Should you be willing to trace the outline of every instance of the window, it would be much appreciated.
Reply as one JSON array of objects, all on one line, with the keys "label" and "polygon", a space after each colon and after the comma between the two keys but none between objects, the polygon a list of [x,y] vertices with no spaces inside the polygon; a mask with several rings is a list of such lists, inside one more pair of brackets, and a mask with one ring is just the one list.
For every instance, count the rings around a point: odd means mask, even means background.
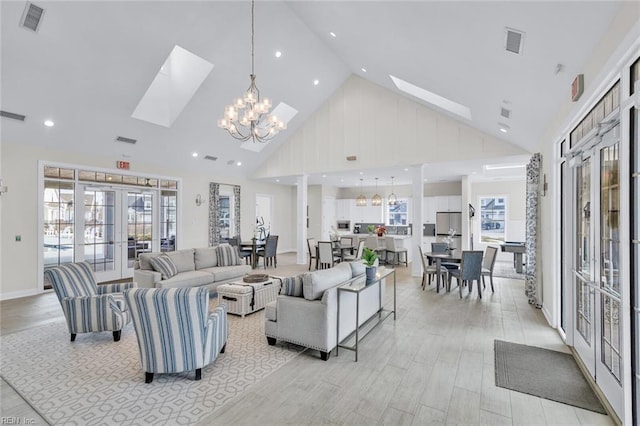
[{"label": "window", "polygon": [[481,222],[480,243],[504,243],[506,234],[505,229],[506,207],[506,197],[480,197],[480,220]]},{"label": "window", "polygon": [[388,225],[393,226],[408,226],[408,199],[398,199],[396,205],[388,205]]},{"label": "window", "polygon": [[44,249],[44,268],[56,266],[74,261],[74,228],[75,224],[74,215],[74,183],[70,182],[49,180],[45,180],[44,185],[44,206],[43,210],[44,216]]},{"label": "window", "polygon": [[177,191],[161,190],[160,207],[160,216],[161,252],[174,251],[176,247],[177,219]]}]

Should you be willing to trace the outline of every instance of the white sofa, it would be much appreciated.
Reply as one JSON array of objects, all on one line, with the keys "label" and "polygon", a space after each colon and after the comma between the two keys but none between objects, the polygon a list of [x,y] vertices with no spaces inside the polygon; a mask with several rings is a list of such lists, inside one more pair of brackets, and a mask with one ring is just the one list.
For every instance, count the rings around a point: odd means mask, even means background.
[{"label": "white sofa", "polygon": [[[337,320],[337,286],[352,280],[365,280],[365,268],[361,261],[341,263],[332,268],[305,273],[300,276],[302,283],[302,296],[279,295],[275,301],[266,305],[265,318],[265,331],[268,343],[273,346],[278,339],[320,351],[322,360],[328,360],[331,352],[336,346]],[[385,283],[381,282],[371,285],[360,293],[359,326],[377,313],[381,304],[378,287],[382,285],[382,304],[384,303]],[[340,296],[340,328],[339,335],[341,341],[355,330],[356,295],[352,293],[342,292]]]},{"label": "white sofa", "polygon": [[[178,250],[173,252],[157,253],[141,253],[134,269],[134,280],[138,283],[138,287],[147,288],[177,288],[207,286],[211,291],[215,291],[218,286],[238,279],[251,272],[251,266],[242,264],[240,257],[232,260],[233,265],[227,266],[222,266],[218,247],[214,247]],[[167,255],[177,267],[178,273],[169,279],[162,279],[162,274],[154,270],[150,259],[163,254]]]}]

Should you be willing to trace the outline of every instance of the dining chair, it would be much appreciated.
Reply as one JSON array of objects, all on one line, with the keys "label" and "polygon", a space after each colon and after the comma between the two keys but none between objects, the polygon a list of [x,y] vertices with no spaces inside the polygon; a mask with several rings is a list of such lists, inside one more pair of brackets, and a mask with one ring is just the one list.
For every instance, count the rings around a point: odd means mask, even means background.
[{"label": "dining chair", "polygon": [[235,247],[238,252],[239,257],[245,259],[245,263],[249,265],[250,259],[251,261],[252,251],[250,250],[242,250],[240,247],[240,239],[236,237],[228,238],[228,242],[231,246]]},{"label": "dining chair", "polygon": [[458,269],[448,271],[449,278],[448,282],[449,290],[450,290],[451,277],[455,277],[459,288],[460,299],[462,296],[462,287],[467,284],[469,288],[469,294],[471,294],[473,286],[473,281],[477,281],[478,294],[481,299],[482,297],[482,289],[480,284],[482,273],[482,267],[483,251],[463,251],[461,261],[460,268]]},{"label": "dining chair", "polygon": [[365,247],[376,252],[379,256],[379,260],[381,263],[386,261],[386,245],[381,245],[378,237],[374,235],[371,235],[366,237],[365,243]]},{"label": "dining chair", "polygon": [[[447,243],[446,243],[434,242],[436,243],[431,243],[431,251],[434,253],[449,253],[449,247]],[[441,262],[441,265],[449,270],[453,269],[457,269],[459,268],[459,264],[452,262]]]},{"label": "dining chair", "polygon": [[385,237],[385,241],[387,257],[388,262],[390,259],[390,255],[393,255],[393,261],[391,262],[393,265],[397,265],[403,263],[408,267],[408,261],[407,248],[398,246],[395,238],[391,237]]},{"label": "dining chair", "polygon": [[344,257],[345,262],[346,261],[353,261],[362,259],[363,249],[364,251],[365,240],[360,240],[362,241],[359,241],[357,250],[355,255],[348,255]]},{"label": "dining chair", "polygon": [[[422,289],[425,290],[426,284],[428,278],[428,285],[431,285],[432,276],[437,274],[441,274],[442,283],[446,283],[447,269],[442,266],[438,272],[436,265],[429,265],[426,257],[423,253],[422,246],[418,245],[419,250],[423,268]],[[439,293],[439,282],[441,281],[435,280],[438,284],[436,290]]]},{"label": "dining chair", "polygon": [[311,269],[312,262],[315,258],[316,265],[316,269],[318,269],[317,243],[316,239],[312,238],[308,238],[307,241],[308,248],[309,254],[309,272]]},{"label": "dining chair", "polygon": [[266,269],[267,265],[277,267],[277,253],[278,235],[269,235],[267,238],[264,250],[257,253],[258,257],[263,257],[264,259],[263,261],[264,269]]},{"label": "dining chair", "polygon": [[488,246],[485,251],[482,267],[482,276],[483,288],[487,287],[486,286],[485,281],[485,276],[489,276],[491,288],[492,292],[494,292],[493,277],[493,272],[498,249],[492,246]]},{"label": "dining chair", "polygon": [[340,261],[340,257],[335,255],[333,248],[333,242],[329,241],[318,241],[318,269],[322,269],[334,267],[335,263]]}]

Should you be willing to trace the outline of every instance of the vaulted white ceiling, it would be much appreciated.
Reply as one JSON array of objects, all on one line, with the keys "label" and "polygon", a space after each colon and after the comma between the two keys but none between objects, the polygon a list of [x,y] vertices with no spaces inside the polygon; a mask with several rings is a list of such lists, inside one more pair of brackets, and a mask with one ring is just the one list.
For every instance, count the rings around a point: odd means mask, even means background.
[{"label": "vaulted white ceiling", "polygon": [[[240,144],[215,125],[225,106],[248,88],[250,69],[250,3],[245,1],[226,2],[114,1],[35,2],[46,10],[38,34],[18,26],[26,2],[1,2],[1,109],[28,116],[24,123],[2,118],[2,142],[36,145],[123,158],[128,160],[192,170],[213,175],[248,176],[353,73],[400,94],[389,77],[389,73],[470,108],[473,117],[467,124],[531,151],[568,95],[570,84],[618,11],[620,2],[474,2],[329,1],[301,2],[261,1],[256,4],[256,80],[263,96],[291,105],[299,111],[286,130],[259,154],[239,148]],[[210,62],[215,66],[170,128],[132,118],[132,113],[175,44]],[[503,45],[505,26],[526,32],[521,56],[506,52]],[[118,135],[139,140],[135,146],[113,142]],[[499,116],[501,106],[513,111],[509,120]],[[499,132],[499,121],[510,126],[507,134]],[[56,121],[50,129],[41,124],[46,118]],[[218,157],[216,163],[201,159],[206,155]],[[243,162],[241,167],[226,164],[232,160]],[[279,59],[274,56],[276,50],[283,52]]]}]

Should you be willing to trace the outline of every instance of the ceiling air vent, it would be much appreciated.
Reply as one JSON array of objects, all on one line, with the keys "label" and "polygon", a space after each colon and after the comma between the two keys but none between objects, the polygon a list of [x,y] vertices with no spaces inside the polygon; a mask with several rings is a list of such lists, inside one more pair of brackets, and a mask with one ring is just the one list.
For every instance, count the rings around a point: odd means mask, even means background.
[{"label": "ceiling air vent", "polygon": [[134,144],[138,141],[135,139],[119,136],[115,139],[117,142],[121,142],[130,144]]},{"label": "ceiling air vent", "polygon": [[29,2],[27,2],[20,22],[21,26],[27,29],[37,32],[39,29],[42,18],[44,14],[44,9]]},{"label": "ceiling air vent", "polygon": [[235,163],[235,160],[228,160],[227,163],[227,165],[231,165]]},{"label": "ceiling air vent", "polygon": [[21,115],[19,114],[13,113],[6,111],[0,111],[0,117],[3,117],[20,121],[24,121],[26,117],[25,115]]},{"label": "ceiling air vent", "polygon": [[510,118],[511,110],[509,110],[503,107],[501,107],[501,110],[500,115],[505,118],[509,119]]},{"label": "ceiling air vent", "polygon": [[206,156],[202,158],[206,160],[217,161],[218,157],[213,156],[209,155],[206,155]]},{"label": "ceiling air vent", "polygon": [[525,32],[520,31],[509,28],[505,28],[505,49],[510,52],[517,54],[521,54]]}]

